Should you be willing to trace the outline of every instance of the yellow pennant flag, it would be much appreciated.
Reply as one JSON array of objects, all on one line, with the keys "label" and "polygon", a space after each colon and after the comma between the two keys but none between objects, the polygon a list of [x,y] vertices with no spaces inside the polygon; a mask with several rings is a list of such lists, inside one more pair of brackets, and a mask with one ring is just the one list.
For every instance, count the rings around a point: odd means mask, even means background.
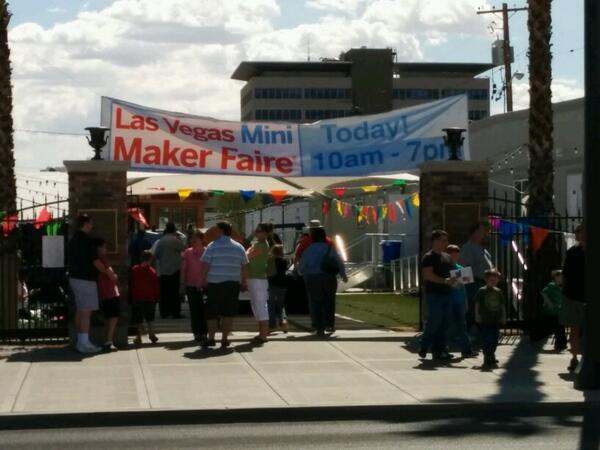
[{"label": "yellow pennant flag", "polygon": [[414,206],[418,208],[420,207],[420,198],[418,192],[411,197],[411,202],[413,205]]},{"label": "yellow pennant flag", "polygon": [[342,216],[344,215],[344,208],[342,202],[338,201],[336,201],[336,205],[338,213]]},{"label": "yellow pennant flag", "polygon": [[192,189],[179,189],[178,192],[178,194],[180,201],[183,201],[189,197],[193,191]]},{"label": "yellow pennant flag", "polygon": [[371,185],[369,186],[362,186],[361,189],[366,193],[371,193],[376,192],[379,188],[380,187],[375,185]]},{"label": "yellow pennant flag", "polygon": [[388,215],[388,206],[386,205],[382,205],[381,208],[381,219],[385,219]]}]

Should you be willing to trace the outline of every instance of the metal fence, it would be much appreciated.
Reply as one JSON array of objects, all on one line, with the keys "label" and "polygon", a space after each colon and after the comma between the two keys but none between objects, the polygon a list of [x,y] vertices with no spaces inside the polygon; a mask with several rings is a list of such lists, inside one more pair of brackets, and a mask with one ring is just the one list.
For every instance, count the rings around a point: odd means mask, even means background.
[{"label": "metal fence", "polygon": [[65,238],[68,234],[68,222],[63,218],[38,227],[31,221],[19,221],[8,237],[0,237],[0,341],[6,342],[15,341],[28,341],[56,339],[65,339],[68,335],[69,302],[66,273],[65,268],[51,268],[43,266],[43,237],[49,233],[63,238],[63,246],[67,244]]},{"label": "metal fence", "polygon": [[[574,230],[582,221],[584,217],[555,214],[542,217],[535,217],[527,216],[527,205],[507,198],[489,197],[489,214],[491,218],[517,225],[507,233],[492,227],[489,246],[493,264],[502,274],[501,287],[506,296],[506,306],[508,326],[514,328],[522,328],[528,318],[527,311],[541,310],[540,293],[544,286],[528,274],[532,253],[529,226],[536,226],[549,229],[555,244],[552,248],[554,253],[553,260],[557,261],[559,268],[562,263],[566,251],[574,240]],[[549,273],[545,275],[549,282],[550,277]]]}]

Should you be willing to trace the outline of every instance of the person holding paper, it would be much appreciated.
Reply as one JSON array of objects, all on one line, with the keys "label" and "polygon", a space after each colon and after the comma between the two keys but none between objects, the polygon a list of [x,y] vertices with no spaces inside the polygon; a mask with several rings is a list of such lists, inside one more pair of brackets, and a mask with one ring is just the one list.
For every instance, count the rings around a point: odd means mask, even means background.
[{"label": "person holding paper", "polygon": [[[450,309],[450,330],[449,337],[457,341],[461,351],[462,358],[473,358],[477,356],[477,352],[473,351],[470,339],[468,335],[466,319],[467,306],[466,281],[470,281],[468,278],[458,278],[456,286],[452,290],[451,294],[452,298]],[[453,262],[459,277],[463,268],[458,262],[460,247],[456,245],[449,245],[446,250]]]}]

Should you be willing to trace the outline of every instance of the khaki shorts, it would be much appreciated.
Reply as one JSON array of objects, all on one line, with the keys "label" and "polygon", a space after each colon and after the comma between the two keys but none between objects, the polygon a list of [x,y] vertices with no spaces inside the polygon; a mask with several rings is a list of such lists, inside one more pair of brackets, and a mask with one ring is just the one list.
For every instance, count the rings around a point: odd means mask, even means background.
[{"label": "khaki shorts", "polygon": [[90,310],[94,311],[99,309],[98,285],[95,281],[86,280],[74,278],[70,278],[69,283],[74,296],[77,311],[86,310]]}]

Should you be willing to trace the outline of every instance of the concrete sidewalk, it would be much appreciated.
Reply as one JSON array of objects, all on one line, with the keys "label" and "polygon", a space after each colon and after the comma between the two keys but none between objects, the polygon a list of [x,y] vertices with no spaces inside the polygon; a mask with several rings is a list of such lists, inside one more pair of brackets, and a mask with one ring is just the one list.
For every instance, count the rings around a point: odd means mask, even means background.
[{"label": "concrete sidewalk", "polygon": [[[230,352],[200,350],[188,334],[161,334],[159,344],[84,358],[65,347],[0,347],[0,414],[16,414],[211,409],[236,408],[281,408],[314,406],[413,405],[487,402],[576,402],[584,400],[584,393],[574,390],[566,368],[570,357],[566,354],[558,355],[546,350],[539,351],[524,340],[514,339],[499,348],[500,368],[491,372],[480,371],[481,359],[458,361],[442,366],[419,361],[413,349],[414,333],[399,333],[383,330],[351,330],[339,332],[329,341],[314,341],[304,333],[277,334],[272,341],[259,348],[248,343],[253,333],[237,332]],[[586,401],[600,401],[600,393],[586,393]]]}]

